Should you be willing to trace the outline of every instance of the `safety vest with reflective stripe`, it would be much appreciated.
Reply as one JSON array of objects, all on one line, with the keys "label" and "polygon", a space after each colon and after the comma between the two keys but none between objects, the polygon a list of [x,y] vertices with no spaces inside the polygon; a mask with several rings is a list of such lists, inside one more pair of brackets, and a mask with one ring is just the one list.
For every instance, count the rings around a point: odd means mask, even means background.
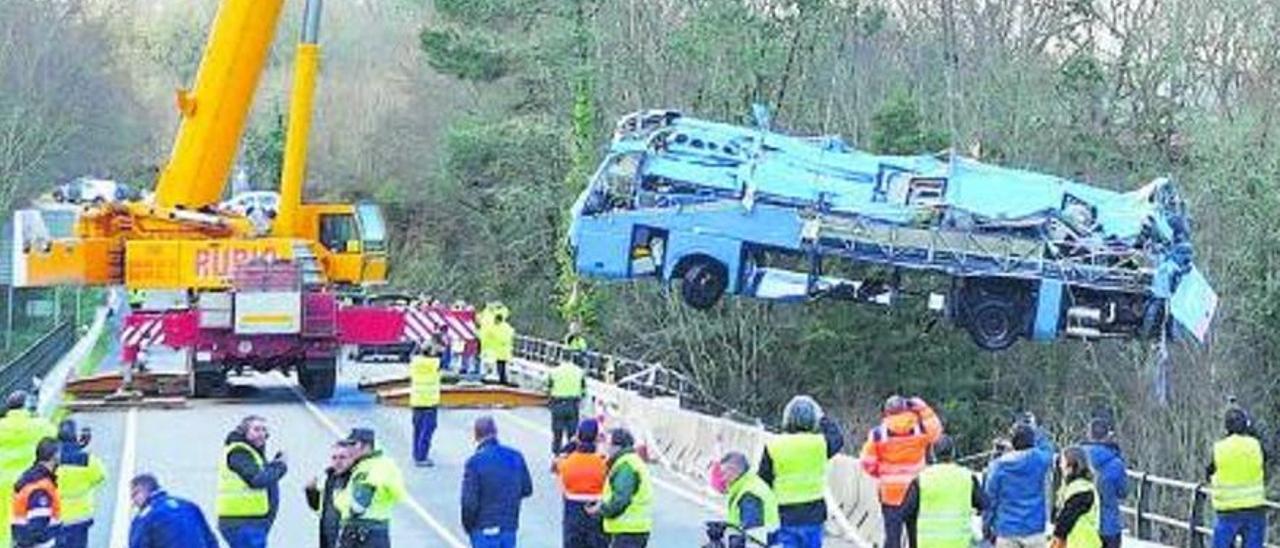
[{"label": "safety vest with reflective stripe", "polygon": [[600,500],[607,472],[607,461],[604,455],[596,453],[573,452],[559,459],[556,464],[556,470],[560,477],[561,486],[566,500],[584,502]]},{"label": "safety vest with reflective stripe", "polygon": [[436,357],[417,355],[412,358],[410,366],[411,379],[410,406],[415,408],[434,407],[439,405],[441,386],[440,359]]},{"label": "safety vest with reflective stripe", "polygon": [[[61,501],[57,486],[50,477],[45,477],[38,480],[25,484],[12,496],[11,517],[11,527],[16,530],[29,526],[30,520],[38,518],[47,518],[49,527],[56,528],[61,524]],[[31,496],[37,492],[44,492],[50,499],[48,507],[34,508],[30,506]],[[37,546],[54,546],[53,540],[48,543]]]},{"label": "safety vest with reflective stripe", "polygon": [[749,494],[754,496],[761,501],[763,513],[763,528],[764,536],[759,537],[751,536],[763,544],[767,543],[767,535],[771,534],[779,529],[781,524],[777,497],[767,484],[757,474],[747,471],[730,486],[728,493],[728,508],[726,514],[727,523],[739,529],[743,528],[740,503],[743,497]]},{"label": "safety vest with reflective stripe", "polygon": [[1092,500],[1090,508],[1084,515],[1080,516],[1068,534],[1066,541],[1067,548],[1100,548],[1102,544],[1099,532],[1100,516],[1100,501],[1094,483],[1089,480],[1081,478],[1069,483],[1059,494],[1058,507],[1062,508],[1069,499],[1080,493],[1088,493]]},{"label": "safety vest with reflective stripe", "polygon": [[609,501],[612,497],[611,480],[616,473],[624,467],[630,467],[636,475],[638,484],[628,506],[623,513],[613,518],[605,517],[603,521],[603,530],[609,534],[638,533],[649,533],[652,528],[652,485],[647,466],[639,456],[634,453],[627,453],[616,459],[609,471],[609,476],[603,487],[602,500]]},{"label": "safety vest with reflective stripe", "polygon": [[244,450],[251,456],[258,468],[262,468],[265,464],[263,457],[249,444],[242,442],[233,442],[225,446],[218,469],[218,480],[216,504],[216,513],[218,517],[243,518],[264,517],[269,513],[270,505],[267,489],[257,489],[250,486],[241,476],[231,469],[228,463],[231,452],[238,450]]},{"label": "safety vest with reflective stripe", "polygon": [[550,371],[550,377],[551,385],[549,394],[551,398],[579,398],[583,396],[582,387],[584,376],[583,370],[573,362],[563,361]]},{"label": "safety vest with reflective stripe", "polygon": [[98,487],[104,483],[106,477],[103,463],[95,456],[87,454],[87,462],[83,464],[75,464],[61,463],[57,469],[58,485],[61,499],[63,522],[69,524],[75,524],[93,519],[95,512],[95,498]]},{"label": "safety vest with reflective stripe", "polygon": [[774,473],[773,490],[780,505],[787,506],[812,502],[823,499],[828,463],[826,439],[821,434],[811,433],[791,433],[776,436],[765,444],[770,456]]},{"label": "safety vest with reflective stripe", "polygon": [[[30,465],[39,440],[46,437],[56,437],[56,428],[48,420],[35,416],[27,409],[13,409],[6,412],[0,420],[0,484],[10,489],[19,477]],[[0,497],[0,545],[7,546],[11,533],[9,525],[11,497]]]},{"label": "safety vest with reflective stripe", "polygon": [[919,507],[917,523],[918,548],[968,548],[972,540],[971,518],[973,514],[972,504],[974,477],[971,471],[953,463],[946,463],[927,467],[918,475]]},{"label": "safety vest with reflective stripe", "polygon": [[1214,444],[1213,457],[1215,472],[1212,477],[1212,502],[1215,510],[1226,511],[1260,507],[1265,504],[1265,478],[1263,464],[1263,452],[1259,441],[1254,437],[1239,435],[1231,435]]},{"label": "safety vest with reflective stripe", "polygon": [[514,353],[514,341],[515,333],[511,325],[505,322],[494,322],[488,325],[481,327],[479,335],[481,339],[481,356],[484,361],[511,361]]},{"label": "safety vest with reflective stripe", "polygon": [[[369,521],[389,524],[394,505],[405,498],[406,490],[401,472],[397,466],[380,452],[376,452],[360,460],[353,466],[350,477],[344,489],[334,495],[334,506],[341,516],[341,521],[345,523],[351,520]],[[355,491],[361,486],[368,486],[373,489],[374,495],[367,508],[356,508]]]}]

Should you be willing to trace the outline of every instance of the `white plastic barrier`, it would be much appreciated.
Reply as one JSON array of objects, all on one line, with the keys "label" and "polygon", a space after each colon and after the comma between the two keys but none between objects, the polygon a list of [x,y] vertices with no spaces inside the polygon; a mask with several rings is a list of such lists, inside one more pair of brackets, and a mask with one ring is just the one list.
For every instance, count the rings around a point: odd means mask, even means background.
[{"label": "white plastic barrier", "polygon": [[[711,464],[727,451],[740,451],[757,461],[770,434],[761,427],[748,425],[683,409],[674,398],[650,398],[595,380],[589,380],[587,414],[603,418],[606,426],[625,425],[647,449],[649,458],[676,474],[693,490],[712,500],[722,500],[709,487],[707,473]],[[827,503],[832,517],[827,526],[828,532],[861,547],[870,547],[882,541],[882,526],[875,483],[862,472],[856,459],[845,455],[839,455],[832,460],[828,475]],[[512,378],[526,387],[537,388],[545,384],[548,365],[518,358],[511,366]]]}]

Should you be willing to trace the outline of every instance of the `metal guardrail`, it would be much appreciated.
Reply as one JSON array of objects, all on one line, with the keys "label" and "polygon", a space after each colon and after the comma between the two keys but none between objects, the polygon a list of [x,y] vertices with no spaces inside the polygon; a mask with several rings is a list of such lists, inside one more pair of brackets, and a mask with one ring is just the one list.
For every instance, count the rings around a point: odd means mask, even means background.
[{"label": "metal guardrail", "polygon": [[73,322],[63,322],[52,329],[15,358],[7,363],[0,371],[0,394],[8,394],[17,389],[30,390],[34,378],[39,377],[43,378],[48,372],[74,344],[76,339]]},{"label": "metal guardrail", "polygon": [[[657,363],[648,363],[628,358],[591,351],[586,351],[584,371],[593,378],[648,397],[675,397],[682,407],[714,416],[724,417],[752,424],[760,424],[759,420],[741,412],[708,394],[701,386],[686,375]],[[517,336],[515,353],[518,357],[546,364],[553,365],[569,357],[574,352],[558,342],[527,336]]]},{"label": "metal guardrail", "polygon": [[[1213,490],[1204,483],[1195,483],[1155,476],[1148,473],[1134,470],[1126,470],[1128,477],[1137,481],[1136,489],[1130,489],[1133,505],[1121,505],[1121,512],[1132,520],[1134,526],[1131,530],[1134,536],[1140,540],[1173,544],[1173,540],[1180,538],[1180,544],[1189,548],[1202,548],[1212,545],[1213,523],[1208,519],[1212,512],[1210,501]],[[1180,503],[1186,510],[1180,517],[1171,515],[1172,510],[1154,511],[1152,506],[1157,503],[1166,508],[1177,508]],[[1263,509],[1269,513],[1280,509],[1280,503],[1267,500]],[[1156,526],[1162,527],[1174,534],[1157,535]],[[1264,545],[1269,548],[1276,548],[1280,545],[1268,542]],[[1172,491],[1173,496],[1166,496]]]}]

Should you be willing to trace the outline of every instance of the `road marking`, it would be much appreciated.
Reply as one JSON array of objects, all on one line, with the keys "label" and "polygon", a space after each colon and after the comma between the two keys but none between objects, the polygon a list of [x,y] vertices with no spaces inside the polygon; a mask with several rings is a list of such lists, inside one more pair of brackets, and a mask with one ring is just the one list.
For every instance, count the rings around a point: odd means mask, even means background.
[{"label": "road marking", "polygon": [[[651,474],[651,479],[655,485],[708,510],[718,515],[723,514],[724,508],[710,498],[657,477]],[[552,435],[544,425],[540,425],[531,420],[506,410],[497,410],[497,414],[506,417],[527,430],[543,435],[548,438]]]},{"label": "road marking", "polygon": [[[453,548],[469,548],[469,544],[463,542],[439,520],[429,513],[422,504],[417,501],[409,492],[403,502],[422,520]],[[302,402],[307,410],[324,426],[334,435],[340,438],[347,434],[320,409],[305,397],[299,388],[291,383],[281,374],[277,372],[278,376],[285,380],[292,393]]]},{"label": "road marking", "polygon": [[136,446],[138,415],[138,408],[130,408],[125,418],[125,428],[123,445],[118,468],[117,489],[110,544],[111,548],[127,548],[129,541],[129,530],[132,514],[132,505],[130,483],[133,476],[136,464]]}]

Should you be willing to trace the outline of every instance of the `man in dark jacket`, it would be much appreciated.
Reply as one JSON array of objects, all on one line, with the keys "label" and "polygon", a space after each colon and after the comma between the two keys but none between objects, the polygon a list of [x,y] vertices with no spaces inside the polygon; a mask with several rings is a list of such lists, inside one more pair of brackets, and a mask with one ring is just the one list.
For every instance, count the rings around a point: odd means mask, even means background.
[{"label": "man in dark jacket", "polygon": [[35,461],[19,478],[13,488],[11,503],[12,515],[11,528],[13,548],[46,548],[54,545],[60,532],[61,506],[55,473],[59,462],[60,444],[54,438],[44,438],[38,442],[35,453]]},{"label": "man in dark jacket", "polygon": [[514,548],[522,500],[532,495],[532,482],[525,460],[520,452],[498,443],[495,419],[486,415],[475,420],[474,427],[474,439],[477,446],[476,452],[466,461],[461,497],[461,522],[474,548]]},{"label": "man in dark jacket", "polygon": [[129,528],[129,548],[219,548],[218,542],[199,507],[188,501],[170,496],[161,489],[155,477],[145,473],[131,479],[131,499],[137,510]]},{"label": "man in dark jacket", "polygon": [[338,545],[341,517],[334,505],[334,495],[346,487],[352,461],[351,442],[344,440],[334,445],[330,458],[330,464],[324,471],[323,485],[318,479],[313,478],[305,487],[305,495],[310,508],[319,513],[319,548],[334,548]]},{"label": "man in dark jacket", "polygon": [[1120,448],[1114,440],[1114,429],[1110,420],[1103,418],[1095,418],[1089,424],[1088,441],[1079,444],[1087,455],[1095,476],[1095,481],[1100,501],[1100,518],[1099,531],[1103,548],[1118,548],[1121,543],[1123,524],[1119,503],[1127,497],[1128,487],[1126,470],[1127,466]]},{"label": "man in dark jacket", "polygon": [[283,453],[277,452],[271,461],[266,460],[266,445],[269,435],[265,419],[258,416],[247,416],[226,438],[222,460],[219,464],[219,476],[217,510],[219,531],[231,548],[261,548],[266,546],[268,535],[278,509],[279,499],[279,482],[288,470]]}]

